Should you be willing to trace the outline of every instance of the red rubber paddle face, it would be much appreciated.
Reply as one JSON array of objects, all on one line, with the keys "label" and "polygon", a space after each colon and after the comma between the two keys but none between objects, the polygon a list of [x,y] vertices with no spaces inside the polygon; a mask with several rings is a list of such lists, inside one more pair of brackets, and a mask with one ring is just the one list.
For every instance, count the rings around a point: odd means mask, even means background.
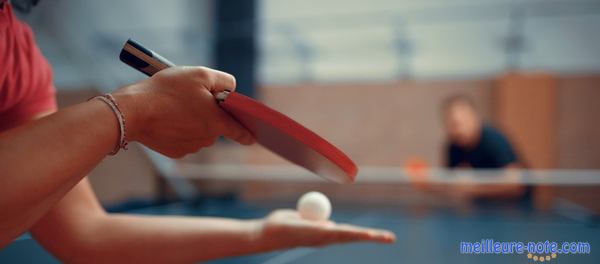
[{"label": "red rubber paddle face", "polygon": [[336,147],[315,133],[286,116],[246,96],[233,92],[227,96],[225,100],[220,102],[220,106],[248,129],[255,137],[258,143],[282,157],[296,164],[305,168],[326,179],[340,183],[353,182],[358,171],[357,167],[351,159]]}]

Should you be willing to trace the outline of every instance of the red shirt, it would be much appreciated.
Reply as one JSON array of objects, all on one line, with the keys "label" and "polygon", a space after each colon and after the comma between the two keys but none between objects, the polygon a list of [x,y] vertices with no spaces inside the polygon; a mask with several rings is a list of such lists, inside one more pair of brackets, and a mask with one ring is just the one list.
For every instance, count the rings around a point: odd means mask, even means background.
[{"label": "red shirt", "polygon": [[50,66],[35,43],[32,31],[27,25],[15,17],[11,6],[5,0],[0,0],[0,5],[4,2],[0,10],[0,131],[14,127],[27,121],[42,112],[56,110],[55,90],[52,81],[52,72]]}]

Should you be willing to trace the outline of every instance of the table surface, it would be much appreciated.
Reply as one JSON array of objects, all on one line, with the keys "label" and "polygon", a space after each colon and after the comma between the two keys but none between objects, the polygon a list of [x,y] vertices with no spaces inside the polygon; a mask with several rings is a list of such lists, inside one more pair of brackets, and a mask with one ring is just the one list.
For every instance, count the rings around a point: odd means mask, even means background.
[{"label": "table surface", "polygon": [[467,263],[532,263],[525,254],[503,255],[464,255],[459,252],[460,241],[474,242],[492,238],[496,241],[537,242],[551,241],[564,242],[578,241],[589,242],[592,248],[590,255],[560,255],[556,258],[565,263],[600,263],[600,254],[594,253],[594,245],[600,245],[600,229],[594,219],[581,219],[554,212],[542,212],[527,208],[512,208],[482,207],[469,212],[458,212],[452,209],[414,210],[384,206],[369,205],[344,208],[337,208],[333,216],[336,221],[387,229],[396,233],[398,240],[394,245],[383,245],[363,243],[340,245],[317,249],[303,248],[246,257],[234,258],[216,261],[213,263],[266,263],[270,264],[293,263]]},{"label": "table surface", "polygon": [[[547,240],[560,242],[567,241],[588,241],[592,247],[590,255],[559,255],[555,261],[565,263],[600,263],[600,254],[596,253],[595,246],[600,245],[600,228],[593,219],[572,215],[553,212],[543,212],[520,208],[481,208],[468,212],[458,212],[452,209],[410,210],[398,207],[370,205],[349,205],[334,207],[333,219],[340,222],[389,229],[396,233],[398,240],[394,245],[383,245],[364,243],[347,244],[315,249],[311,248],[303,248],[217,260],[210,263],[266,263],[270,264],[287,263],[457,263],[534,263],[525,255],[463,255],[459,253],[459,242],[464,241],[475,242],[484,239],[492,239],[499,241],[543,242]],[[245,204],[234,199],[227,200],[206,200],[195,205],[173,204],[136,210],[132,213],[170,215],[215,216],[242,218],[252,218],[261,217],[277,206],[261,204]],[[58,262],[42,250],[33,240],[26,238],[14,242],[0,252],[0,262],[5,263],[29,262],[42,263],[54,263]]]}]

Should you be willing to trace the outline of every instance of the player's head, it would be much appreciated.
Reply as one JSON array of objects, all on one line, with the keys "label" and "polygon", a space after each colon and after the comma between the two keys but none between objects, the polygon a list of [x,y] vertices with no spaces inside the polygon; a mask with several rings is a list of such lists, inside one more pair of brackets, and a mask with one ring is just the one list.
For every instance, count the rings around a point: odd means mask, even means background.
[{"label": "player's head", "polygon": [[464,95],[454,95],[445,100],[442,106],[444,122],[448,138],[452,143],[464,146],[469,146],[475,144],[480,135],[481,123],[476,106],[472,99]]}]

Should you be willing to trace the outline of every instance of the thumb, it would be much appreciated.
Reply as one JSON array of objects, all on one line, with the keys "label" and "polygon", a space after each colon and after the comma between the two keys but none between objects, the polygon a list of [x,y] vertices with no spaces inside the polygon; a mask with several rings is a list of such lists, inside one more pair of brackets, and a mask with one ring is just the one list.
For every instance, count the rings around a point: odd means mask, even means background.
[{"label": "thumb", "polygon": [[235,90],[236,86],[236,80],[234,76],[228,73],[212,69],[207,68],[207,70],[211,72],[212,78],[209,79],[210,83],[209,85],[211,93],[216,93],[221,92],[226,90],[231,92]]}]

